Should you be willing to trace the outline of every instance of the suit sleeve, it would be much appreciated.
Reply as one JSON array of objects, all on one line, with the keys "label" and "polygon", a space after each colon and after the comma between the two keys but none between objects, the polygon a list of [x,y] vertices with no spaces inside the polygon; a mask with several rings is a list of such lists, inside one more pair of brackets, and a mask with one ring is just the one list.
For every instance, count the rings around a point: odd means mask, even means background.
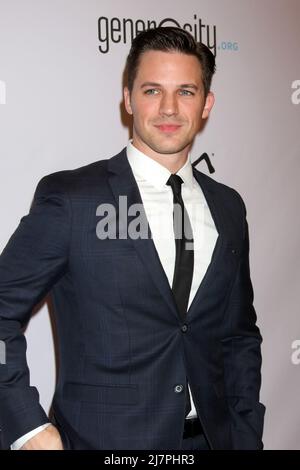
[{"label": "suit sleeve", "polygon": [[30,385],[30,380],[26,357],[26,340],[22,330],[29,320],[32,310],[37,303],[41,301],[54,284],[63,276],[67,269],[71,211],[68,197],[54,184],[55,178],[51,177],[42,178],[36,190],[33,203],[29,214],[22,218],[18,227],[0,256],[0,340],[5,349],[5,362],[0,364],[0,422],[2,445],[7,448],[21,436],[43,424],[47,423],[49,419],[39,402],[39,395],[37,389]]},{"label": "suit sleeve", "polygon": [[242,208],[243,234],[243,246],[241,250],[239,264],[230,295],[225,315],[225,333],[222,340],[224,362],[226,391],[231,417],[231,426],[234,449],[262,449],[263,422],[265,410],[264,405],[259,402],[259,396],[261,384],[261,346],[262,338],[256,322],[257,318],[253,303],[253,289],[250,277],[249,258],[249,237],[245,206],[239,195]]}]

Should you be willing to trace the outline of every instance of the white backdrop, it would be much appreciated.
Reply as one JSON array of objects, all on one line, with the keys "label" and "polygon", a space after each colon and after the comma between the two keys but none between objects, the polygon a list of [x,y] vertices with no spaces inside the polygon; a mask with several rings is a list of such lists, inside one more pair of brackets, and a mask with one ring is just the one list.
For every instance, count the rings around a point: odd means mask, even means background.
[{"label": "white backdrop", "polygon": [[[216,169],[214,178],[237,189],[242,195],[247,205],[251,247],[250,258],[258,321],[263,337],[263,383],[261,399],[267,407],[264,438],[265,449],[300,449],[299,431],[300,427],[300,328],[298,295],[300,275],[299,241],[300,73],[299,55],[300,33],[300,0],[193,0],[183,3],[172,0],[141,2],[137,0],[25,0],[0,0],[0,215],[1,219],[0,252],[23,215],[28,212],[36,184],[42,176],[55,171],[74,168],[115,154],[127,143],[128,129],[121,123],[122,74],[131,39],[131,25],[140,29],[149,21],[160,22],[168,17],[182,26],[189,23],[198,36],[202,31],[202,41],[216,47],[218,70],[213,83],[216,104],[204,132],[198,136],[193,149],[193,159],[206,150]],[[28,343],[28,360],[31,370],[31,382],[38,387],[44,407],[49,408],[55,384],[55,363],[52,337],[47,308],[43,307],[32,319],[26,332]],[[207,172],[204,162],[200,170]]]}]

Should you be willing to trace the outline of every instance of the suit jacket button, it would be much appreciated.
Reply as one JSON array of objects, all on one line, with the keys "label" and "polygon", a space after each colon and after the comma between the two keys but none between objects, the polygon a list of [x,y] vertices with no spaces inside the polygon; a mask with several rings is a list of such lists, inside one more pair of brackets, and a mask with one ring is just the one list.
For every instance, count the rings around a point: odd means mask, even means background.
[{"label": "suit jacket button", "polygon": [[185,333],[188,329],[188,328],[187,324],[183,324],[181,327],[181,331]]},{"label": "suit jacket button", "polygon": [[175,386],[174,389],[175,393],[180,393],[182,392],[184,387],[182,386],[184,385],[179,384]]}]

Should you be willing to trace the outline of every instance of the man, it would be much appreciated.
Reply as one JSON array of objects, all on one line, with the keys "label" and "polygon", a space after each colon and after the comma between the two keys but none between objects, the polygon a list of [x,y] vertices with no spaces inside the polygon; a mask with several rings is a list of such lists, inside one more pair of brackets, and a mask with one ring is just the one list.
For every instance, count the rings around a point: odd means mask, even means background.
[{"label": "man", "polygon": [[[214,57],[206,46],[199,44],[185,31],[172,27],[152,29],[140,34],[133,42],[127,61],[128,84],[123,91],[126,111],[133,116],[133,139],[119,155],[72,171],[64,171],[43,178],[37,188],[30,214],[24,217],[0,258],[0,338],[7,346],[7,363],[1,366],[0,419],[4,444],[13,448],[32,449],[261,449],[264,407],[259,401],[261,355],[260,351],[261,337],[256,322],[248,260],[248,234],[245,207],[238,193],[192,168],[189,154],[193,140],[213,107],[214,99],[210,86],[215,67]],[[21,330],[28,320],[33,306],[52,290],[59,342],[60,370],[53,402],[53,417],[51,422],[40,405],[37,390],[30,385],[25,356],[25,340]]]}]

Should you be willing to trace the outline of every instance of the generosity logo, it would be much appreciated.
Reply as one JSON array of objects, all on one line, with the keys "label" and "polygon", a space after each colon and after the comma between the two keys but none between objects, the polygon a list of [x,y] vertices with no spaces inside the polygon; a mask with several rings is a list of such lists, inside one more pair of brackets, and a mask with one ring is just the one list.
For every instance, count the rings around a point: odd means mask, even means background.
[{"label": "generosity logo", "polygon": [[165,18],[159,21],[151,19],[144,20],[140,19],[124,18],[120,18],[116,17],[110,18],[102,16],[98,19],[98,38],[100,43],[99,47],[99,51],[104,54],[109,53],[112,44],[130,44],[137,34],[147,29],[165,26],[172,26],[179,27],[191,33],[197,42],[201,42],[205,44],[211,49],[215,56],[217,52],[217,39],[216,26],[214,25],[205,24],[203,20],[194,14],[192,22],[182,23],[182,24],[173,18]]}]

